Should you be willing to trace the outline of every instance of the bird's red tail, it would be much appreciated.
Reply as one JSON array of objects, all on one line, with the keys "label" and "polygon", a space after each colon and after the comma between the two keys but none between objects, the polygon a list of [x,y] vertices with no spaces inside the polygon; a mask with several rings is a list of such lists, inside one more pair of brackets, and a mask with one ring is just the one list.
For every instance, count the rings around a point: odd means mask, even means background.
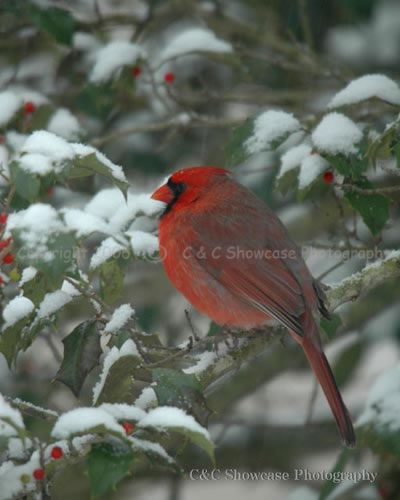
[{"label": "bird's red tail", "polygon": [[332,372],[331,368],[325,355],[319,346],[315,345],[313,339],[306,336],[301,343],[306,356],[320,384],[329,404],[337,424],[340,433],[345,445],[351,448],[355,446],[356,439],[351,417],[343,401]]}]

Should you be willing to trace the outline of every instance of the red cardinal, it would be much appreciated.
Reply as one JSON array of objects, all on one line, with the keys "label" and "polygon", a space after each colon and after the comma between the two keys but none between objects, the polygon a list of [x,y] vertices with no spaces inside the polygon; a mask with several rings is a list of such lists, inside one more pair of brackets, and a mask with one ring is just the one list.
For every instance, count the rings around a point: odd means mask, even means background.
[{"label": "red cardinal", "polygon": [[274,213],[258,198],[246,188],[235,181],[229,171],[215,167],[195,167],[176,171],[167,182],[153,193],[152,198],[164,202],[166,207],[160,218],[159,230],[160,246],[163,252],[165,270],[173,285],[198,309],[207,315],[218,324],[243,329],[249,329],[260,326],[272,319],[278,320],[302,347],[328,401],[345,445],[352,448],[355,444],[355,435],[350,415],[342,400],[329,364],[323,352],[320,337],[313,315],[319,311],[325,317],[330,316],[324,304],[324,294],[317,281],[313,278],[302,257],[299,249],[290,238],[284,226]]}]

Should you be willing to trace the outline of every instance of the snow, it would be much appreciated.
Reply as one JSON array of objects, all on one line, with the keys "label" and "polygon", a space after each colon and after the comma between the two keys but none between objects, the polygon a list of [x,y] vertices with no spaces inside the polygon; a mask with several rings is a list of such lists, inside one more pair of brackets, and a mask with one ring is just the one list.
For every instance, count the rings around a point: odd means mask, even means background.
[{"label": "snow", "polygon": [[40,304],[37,316],[38,318],[42,318],[50,316],[70,302],[72,299],[71,295],[61,290],[56,290],[58,291],[47,293]]},{"label": "snow", "polygon": [[4,90],[6,91],[0,92],[0,127],[6,125],[13,117],[16,113],[22,106],[23,102],[21,97],[17,95],[13,92],[9,90]]},{"label": "snow", "polygon": [[175,407],[163,406],[150,410],[146,416],[138,422],[137,427],[144,427],[179,428],[186,428],[187,430],[202,434],[206,439],[210,440],[209,432],[196,421],[192,416],[187,414],[181,409]]},{"label": "snow", "polygon": [[61,212],[63,214],[66,225],[68,228],[75,232],[78,238],[89,235],[95,232],[98,232],[108,234],[110,233],[110,229],[108,225],[100,218],[94,215],[86,213],[84,211],[77,209],[68,208],[66,209],[62,209]]},{"label": "snow", "polygon": [[81,292],[72,284],[69,281],[65,280],[64,280],[61,287],[61,292],[62,290],[65,294],[66,293],[72,297],[80,296],[81,294]]},{"label": "snow", "polygon": [[400,362],[389,370],[380,375],[372,386],[368,396],[365,409],[359,417],[357,421],[357,426],[359,426],[371,423],[379,430],[385,431],[396,432],[400,431]]},{"label": "snow", "polygon": [[20,296],[12,299],[6,306],[3,311],[3,318],[5,322],[3,326],[4,329],[8,328],[12,326],[22,319],[31,314],[35,307],[32,301],[26,297]]},{"label": "snow", "polygon": [[278,178],[282,177],[285,173],[299,166],[303,160],[305,158],[309,155],[312,149],[309,145],[303,144],[294,147],[288,150],[281,158],[281,166],[279,171]]},{"label": "snow", "polygon": [[187,374],[195,374],[203,372],[205,370],[216,360],[217,356],[215,352],[205,351],[205,352],[195,356],[198,361],[196,364],[185,369],[182,371]]},{"label": "snow", "polygon": [[222,53],[229,53],[233,51],[232,45],[229,43],[216,37],[214,33],[207,29],[195,27],[195,28],[188,29],[176,35],[161,53],[161,60],[172,58],[191,52],[200,51]]},{"label": "snow", "polygon": [[120,41],[114,41],[99,49],[95,55],[95,62],[89,77],[89,81],[97,83],[108,79],[120,68],[125,65],[134,65],[137,59],[145,57],[145,52],[139,45],[122,40]]},{"label": "snow", "polygon": [[357,153],[357,149],[355,145],[360,142],[363,136],[361,131],[353,121],[344,115],[333,111],[325,116],[316,128],[312,134],[312,138],[313,142],[320,152],[328,153],[333,155],[342,154],[346,156]]},{"label": "snow", "polygon": [[25,428],[23,420],[20,412],[16,409],[11,406],[4,398],[0,392],[0,436],[14,436],[18,435],[17,430],[11,425],[1,419],[5,418],[9,420],[18,428],[23,429]]},{"label": "snow", "polygon": [[104,333],[114,333],[121,329],[130,319],[135,313],[135,311],[130,304],[123,304],[116,309],[113,313],[111,318],[107,324],[106,324],[104,329]]},{"label": "snow", "polygon": [[143,231],[132,231],[127,233],[130,237],[130,241],[132,249],[135,255],[142,256],[147,254],[151,255],[159,251],[159,242],[157,237],[151,234],[147,233]]},{"label": "snow", "polygon": [[32,453],[28,463],[16,465],[11,461],[4,461],[0,467],[0,482],[1,486],[0,491],[0,500],[9,500],[12,498],[21,498],[26,496],[26,493],[35,491],[37,487],[36,482],[32,480],[26,483],[20,479],[26,475],[31,478],[34,470],[40,466],[40,460],[39,451],[37,450]]},{"label": "snow", "polygon": [[24,440],[19,437],[10,437],[7,444],[8,452],[8,458],[13,459],[22,460],[26,458],[27,453],[27,449],[31,448],[33,444],[31,439],[26,436]]},{"label": "snow", "polygon": [[153,200],[151,198],[151,193],[139,194],[128,193],[127,203],[124,203],[116,213],[110,217],[110,225],[116,232],[120,232],[124,229],[126,229],[136,216],[144,214],[145,215],[150,216],[154,215],[164,208],[165,208],[165,204],[159,201]]},{"label": "snow", "polygon": [[29,153],[36,153],[48,157],[54,161],[63,161],[68,159],[72,159],[75,155],[74,149],[71,146],[66,140],[54,134],[44,130],[40,130],[32,133],[27,139],[22,149],[22,152]]},{"label": "snow", "polygon": [[20,156],[18,161],[21,168],[26,171],[35,174],[42,176],[46,175],[52,172],[53,168],[53,164],[50,158],[41,154],[35,153],[29,153]]},{"label": "snow", "polygon": [[100,408],[76,408],[60,416],[55,424],[51,433],[51,436],[57,439],[68,439],[76,434],[88,432],[92,429],[98,426],[103,426],[110,431],[124,434],[124,431],[122,427],[110,413]]},{"label": "snow", "polygon": [[146,416],[145,411],[135,406],[122,403],[118,404],[104,403],[98,407],[111,415],[118,420],[129,420],[138,421]]},{"label": "snow", "polygon": [[6,133],[6,141],[7,143],[13,151],[14,152],[19,152],[22,148],[28,136],[25,134],[21,134],[15,131],[12,130]]},{"label": "snow", "polygon": [[108,219],[123,205],[125,205],[125,200],[123,195],[119,188],[110,188],[108,189],[104,189],[98,192],[86,205],[84,209],[85,212],[95,215],[104,219]]},{"label": "snow", "polygon": [[328,105],[328,108],[333,108],[345,105],[355,104],[361,101],[376,97],[394,105],[400,105],[400,89],[396,82],[382,74],[368,74],[370,75],[365,75],[352,81],[342,90],[335,95]]},{"label": "snow", "polygon": [[81,133],[81,128],[78,119],[66,108],[59,108],[51,117],[47,127],[50,132],[68,140],[76,140]]},{"label": "snow", "polygon": [[244,146],[249,154],[255,154],[272,148],[274,142],[284,137],[301,129],[301,124],[292,114],[281,111],[270,110],[260,114],[254,121],[254,125],[253,134],[245,141]]},{"label": "snow", "polygon": [[109,237],[104,239],[93,255],[90,262],[90,270],[95,270],[96,269],[113,256],[115,256],[122,252],[128,250],[124,246],[115,241],[115,238]]},{"label": "snow", "polygon": [[99,380],[93,388],[93,403],[95,404],[104,386],[105,381],[112,366],[115,363],[122,357],[127,356],[135,356],[139,357],[139,354],[137,348],[132,339],[128,339],[119,349],[115,346],[108,352],[104,359],[102,372]]},{"label": "snow", "polygon": [[323,171],[327,169],[329,165],[327,161],[317,154],[310,154],[304,158],[301,163],[301,166],[298,178],[299,184],[299,189],[302,189],[310,185],[314,180],[318,178]]},{"label": "snow", "polygon": [[157,403],[157,397],[155,392],[153,388],[151,387],[145,387],[142,391],[138,398],[135,401],[135,406],[136,406],[143,409],[144,410]]}]

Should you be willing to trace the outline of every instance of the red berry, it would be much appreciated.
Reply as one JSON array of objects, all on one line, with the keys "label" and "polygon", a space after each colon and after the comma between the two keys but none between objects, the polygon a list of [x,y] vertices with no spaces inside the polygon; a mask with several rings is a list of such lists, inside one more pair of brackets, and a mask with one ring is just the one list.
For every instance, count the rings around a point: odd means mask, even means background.
[{"label": "red berry", "polygon": [[4,225],[7,221],[8,217],[8,214],[6,212],[2,212],[1,214],[0,212],[0,225]]},{"label": "red berry", "polygon": [[43,468],[38,468],[33,471],[33,477],[37,480],[43,480],[45,475],[45,472]]},{"label": "red berry", "polygon": [[7,247],[11,242],[12,238],[11,237],[6,240],[1,240],[0,243],[0,251]]},{"label": "red berry", "polygon": [[333,172],[330,171],[326,171],[323,175],[323,179],[325,183],[332,183],[334,180],[334,176]]},{"label": "red berry", "polygon": [[164,81],[167,83],[173,83],[175,79],[175,77],[174,73],[170,72],[166,72],[164,76]]},{"label": "red berry", "polygon": [[140,74],[141,74],[142,70],[139,66],[134,66],[131,71],[133,77],[137,78]]},{"label": "red berry", "polygon": [[56,460],[61,458],[63,456],[63,452],[62,448],[58,446],[54,446],[51,451],[51,457]]},{"label": "red berry", "polygon": [[27,101],[24,105],[24,110],[23,108],[24,114],[29,114],[33,113],[36,109],[36,108],[35,104],[31,101]]},{"label": "red berry", "polygon": [[133,425],[128,422],[123,422],[122,425],[124,429],[126,434],[128,435],[132,433],[134,429],[134,425]]},{"label": "red berry", "polygon": [[12,264],[14,262],[15,258],[13,253],[12,252],[8,252],[2,259],[4,264]]}]

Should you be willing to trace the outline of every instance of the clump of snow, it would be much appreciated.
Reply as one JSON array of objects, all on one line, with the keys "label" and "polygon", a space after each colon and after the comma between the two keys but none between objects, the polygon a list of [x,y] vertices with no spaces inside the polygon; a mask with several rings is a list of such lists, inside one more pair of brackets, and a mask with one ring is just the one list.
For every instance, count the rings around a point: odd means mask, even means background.
[{"label": "clump of snow", "polygon": [[148,409],[149,407],[154,406],[157,402],[157,397],[155,392],[153,388],[151,387],[145,387],[142,391],[138,398],[135,401],[135,406],[136,406],[144,410]]},{"label": "clump of snow", "polygon": [[143,48],[136,44],[120,40],[122,41],[114,41],[101,48],[95,55],[95,62],[89,77],[89,81],[97,83],[109,79],[114,73],[125,65],[133,65],[140,58],[145,58],[145,53]]},{"label": "clump of snow", "polygon": [[96,269],[113,256],[117,256],[123,252],[128,250],[122,244],[119,244],[114,238],[110,237],[103,240],[100,245],[96,250],[91,259],[90,264],[90,270],[95,270]]},{"label": "clump of snow", "polygon": [[279,173],[278,178],[282,177],[285,173],[299,166],[303,160],[305,158],[309,155],[312,149],[311,147],[305,144],[300,144],[288,150],[281,158],[281,165]]},{"label": "clump of snow", "polygon": [[81,128],[78,119],[66,108],[58,108],[52,116],[47,126],[48,130],[52,133],[64,138],[68,140],[77,140],[81,132]]},{"label": "clump of snow", "polygon": [[76,434],[90,431],[92,429],[98,426],[103,426],[110,431],[125,434],[122,426],[118,424],[117,420],[108,412],[100,408],[76,408],[60,416],[55,424],[51,433],[52,437],[59,439],[67,439]]},{"label": "clump of snow", "polygon": [[49,157],[51,160],[60,161],[71,159],[75,156],[74,150],[66,140],[56,135],[44,130],[40,130],[32,133],[27,139],[23,147],[22,152],[29,153],[34,153]]},{"label": "clump of snow", "polygon": [[281,111],[270,110],[260,114],[254,121],[254,125],[253,134],[245,141],[244,146],[249,154],[255,154],[265,150],[271,149],[273,143],[279,139],[282,139],[289,134],[299,131],[301,128],[301,124],[292,114]]},{"label": "clump of snow", "polygon": [[77,288],[67,280],[64,280],[62,284],[61,291],[62,291],[66,293],[72,297],[80,296],[82,294],[81,293],[78,288]]},{"label": "clump of snow", "polygon": [[135,314],[135,310],[131,306],[130,304],[123,304],[116,309],[113,313],[111,318],[105,326],[104,331],[106,333],[114,333],[121,329],[131,318]]},{"label": "clump of snow", "polygon": [[33,446],[32,440],[26,437],[23,440],[19,437],[9,437],[7,446],[8,450],[8,459],[14,459],[21,460],[27,458],[27,450]]},{"label": "clump of snow", "polygon": [[70,302],[72,299],[71,295],[61,290],[56,290],[55,292],[51,292],[46,294],[43,299],[39,306],[37,317],[42,318],[47,317],[53,314]]},{"label": "clump of snow", "polygon": [[352,81],[343,89],[335,95],[328,105],[328,108],[333,108],[345,105],[355,104],[361,101],[376,97],[392,104],[396,105],[400,105],[400,89],[396,82],[382,74],[368,74],[370,75],[365,75]]},{"label": "clump of snow", "polygon": [[[121,206],[125,205],[125,199],[120,189],[116,188],[108,188],[100,191],[85,205],[84,211],[90,214],[95,215],[102,218],[107,220],[112,217]],[[129,199],[129,193],[128,196]]]},{"label": "clump of snow", "polygon": [[127,202],[123,204],[120,208],[110,219],[110,225],[116,232],[120,232],[124,229],[127,229],[128,225],[139,215],[145,214],[143,215],[152,216],[166,206],[162,202],[151,199],[151,194],[138,194],[128,193],[128,197]]},{"label": "clump of snow", "polygon": [[78,209],[70,208],[66,208],[61,211],[64,217],[65,222],[67,227],[76,233],[76,235],[78,238],[89,235],[95,232],[98,232],[106,234],[110,234],[110,229],[107,223],[102,220],[101,218]]},{"label": "clump of snow", "polygon": [[137,423],[138,427],[150,427],[173,428],[177,428],[179,427],[188,429],[188,430],[202,434],[206,439],[210,440],[210,436],[208,430],[201,426],[192,416],[187,414],[181,409],[175,407],[163,406],[150,410],[146,416]]},{"label": "clump of snow", "polygon": [[4,398],[0,393],[0,435],[5,436],[17,436],[18,434],[17,430],[11,425],[3,420],[4,418],[10,420],[14,426],[21,429],[25,428],[23,420],[20,412],[16,409],[11,406]]},{"label": "clump of snow", "polygon": [[19,164],[23,170],[42,176],[49,174],[53,171],[53,164],[50,158],[41,154],[35,153],[27,153],[29,154],[24,154],[19,157]]},{"label": "clump of snow", "polygon": [[342,154],[346,156],[357,153],[356,145],[362,140],[362,132],[353,121],[344,115],[333,111],[325,116],[316,128],[312,134],[312,138],[313,142],[320,152],[328,153],[333,155]]},{"label": "clump of snow", "polygon": [[158,238],[151,234],[139,230],[137,231],[132,231],[127,233],[130,237],[130,241],[132,249],[135,255],[139,256],[146,255],[151,255],[155,253],[159,250],[159,245]]},{"label": "clump of snow", "polygon": [[389,370],[380,375],[373,385],[370,391],[367,399],[366,406],[364,410],[357,421],[357,425],[363,425],[371,423],[379,430],[387,430],[391,432],[396,432],[400,430],[400,362]]},{"label": "clump of snow", "polygon": [[329,165],[327,161],[318,154],[315,153],[307,155],[302,161],[298,178],[299,184],[299,189],[302,189],[308,186],[325,170],[326,170]]},{"label": "clump of snow", "polygon": [[13,152],[17,152],[21,151],[26,140],[28,136],[25,134],[21,134],[15,131],[12,130],[6,133],[6,141],[7,143],[13,151]]},{"label": "clump of snow", "polygon": [[35,450],[32,454],[28,462],[21,464],[16,464],[11,461],[6,461],[1,464],[0,469],[0,482],[1,486],[0,491],[0,500],[8,500],[12,498],[20,498],[27,494],[27,493],[35,491],[37,487],[36,481],[23,482],[22,479],[25,475],[31,478],[34,470],[40,467],[40,460],[39,451]]},{"label": "clump of snow", "polygon": [[23,103],[22,98],[13,92],[9,90],[4,90],[6,91],[0,92],[0,127],[7,124],[21,107]]},{"label": "clump of snow", "polygon": [[115,346],[108,352],[104,359],[102,372],[99,380],[93,388],[93,403],[96,404],[98,398],[104,386],[106,379],[111,368],[121,357],[128,356],[135,356],[139,357],[139,353],[135,344],[132,339],[128,339],[119,349]]},{"label": "clump of snow", "polygon": [[122,403],[117,403],[113,404],[109,403],[104,403],[98,407],[111,415],[118,420],[131,420],[138,421],[146,416],[145,411],[135,406]]},{"label": "clump of snow", "polygon": [[31,300],[23,296],[19,296],[12,299],[6,306],[3,311],[3,315],[4,323],[3,327],[4,329],[8,328],[12,326],[22,319],[31,314],[35,307]]},{"label": "clump of snow", "polygon": [[191,28],[177,34],[165,48],[162,52],[160,58],[164,60],[182,55],[191,52],[205,52],[228,53],[233,51],[232,45],[229,43],[216,37],[216,36],[211,30],[195,27],[197,28]]}]

